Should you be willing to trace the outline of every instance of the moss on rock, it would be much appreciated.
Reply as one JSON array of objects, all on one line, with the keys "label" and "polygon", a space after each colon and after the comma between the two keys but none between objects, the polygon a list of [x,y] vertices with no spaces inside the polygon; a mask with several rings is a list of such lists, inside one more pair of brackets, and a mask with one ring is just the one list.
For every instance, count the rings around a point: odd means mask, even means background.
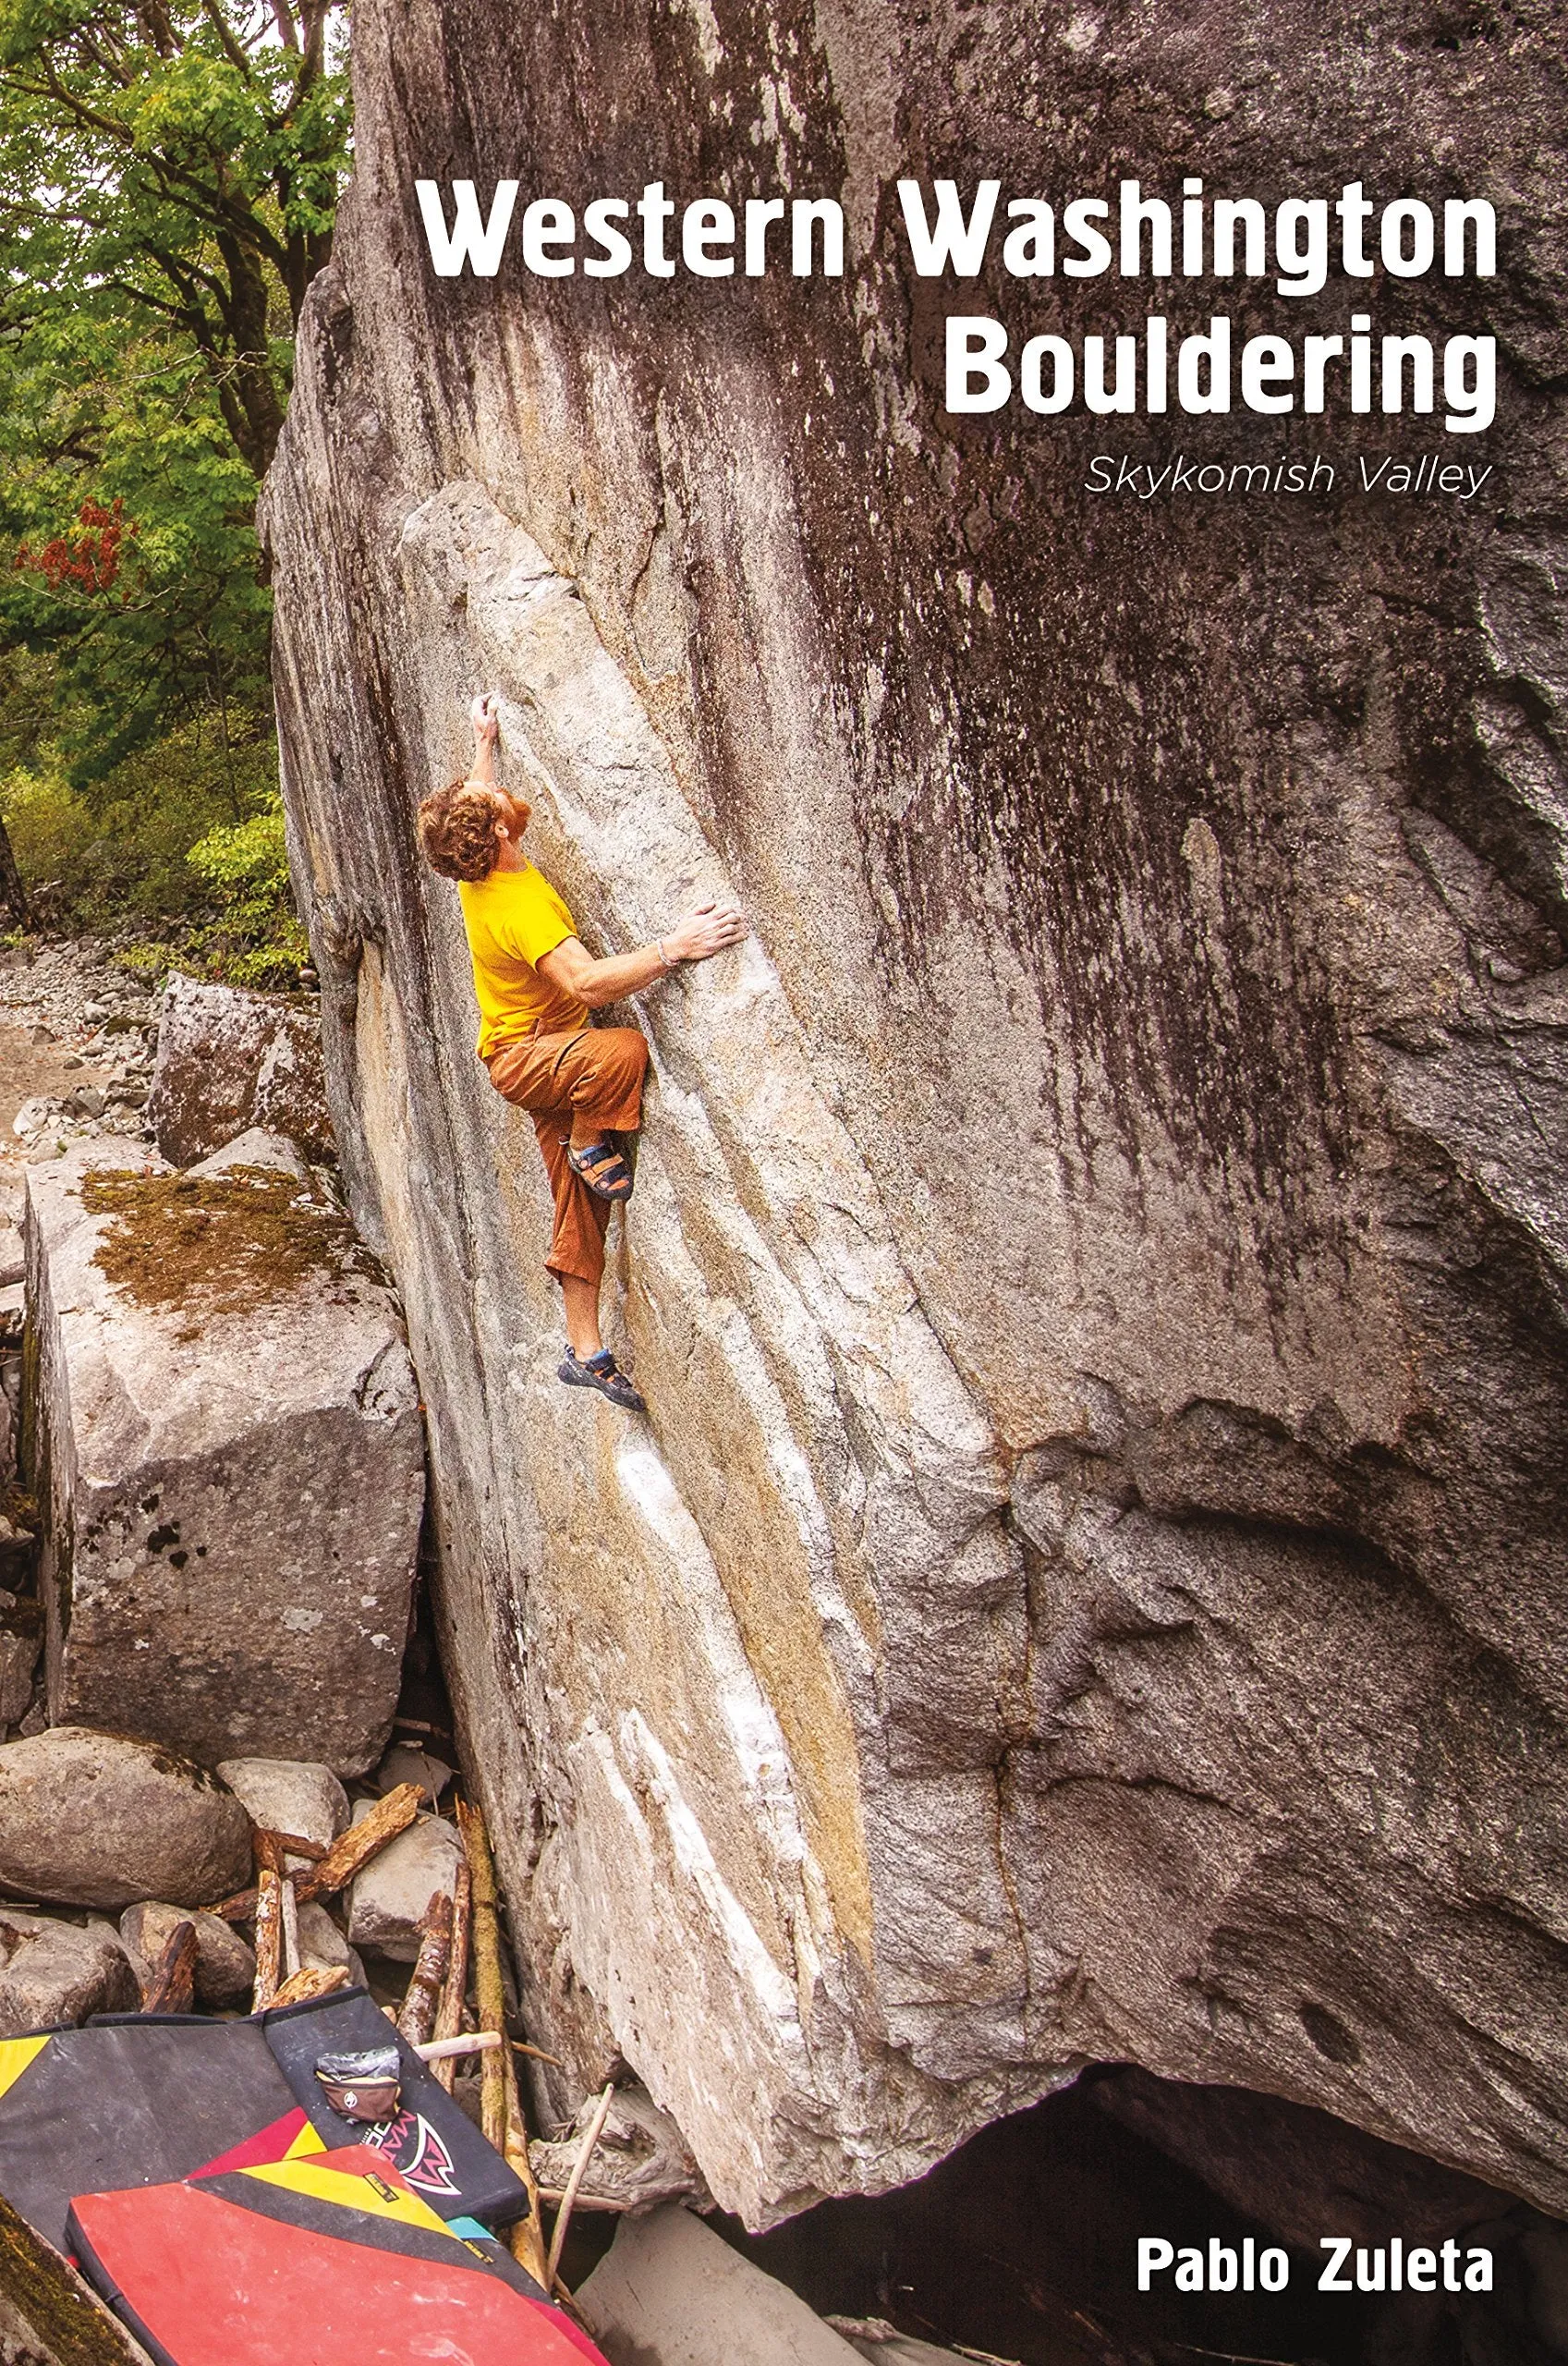
[{"label": "moss on rock", "polygon": [[339,1284],[357,1274],[373,1277],[376,1268],[345,1215],[322,1194],[273,1169],[240,1165],[210,1177],[96,1169],[82,1177],[81,1201],[90,1213],[112,1218],[92,1261],[110,1282],[140,1307],[207,1314],[247,1311],[286,1300],[309,1283]]}]

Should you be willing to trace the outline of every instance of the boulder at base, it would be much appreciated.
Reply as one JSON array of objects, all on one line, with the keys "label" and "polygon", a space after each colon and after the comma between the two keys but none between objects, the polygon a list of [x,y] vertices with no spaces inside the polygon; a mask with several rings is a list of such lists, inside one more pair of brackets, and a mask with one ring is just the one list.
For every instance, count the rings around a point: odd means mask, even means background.
[{"label": "boulder at base", "polygon": [[[268,1759],[236,1759],[221,1762],[217,1770],[259,1827],[304,1838],[325,1850],[349,1826],[350,1811],[347,1797],[336,1775],[327,1765]],[[296,1870],[305,1860],[291,1858],[286,1860],[289,1870]]]},{"label": "boulder at base", "polygon": [[205,1157],[249,1127],[262,1127],[298,1140],[313,1157],[333,1156],[334,1140],[324,1087],[318,1021],[312,1006],[193,978],[172,972],[160,1002],[157,1052],[146,1115],[161,1153],[179,1166]]},{"label": "boulder at base", "polygon": [[20,2037],[43,2028],[79,2024],[93,2013],[136,2010],[140,2000],[138,1979],[125,1950],[112,1931],[102,1925],[83,1927],[11,1909],[0,1909],[0,2040]]},{"label": "boulder at base", "polygon": [[300,1967],[322,1970],[346,1969],[356,1985],[367,1985],[364,1963],[358,1953],[349,1944],[325,1907],[310,1901],[298,1908],[298,1921]]},{"label": "boulder at base", "polygon": [[153,1896],[183,1907],[209,1903],[241,1887],[250,1870],[250,1823],[241,1805],[210,1774],[154,1745],[61,1726],[0,1748],[0,1884],[23,1896],[112,1910]]},{"label": "boulder at base", "polygon": [[130,1906],[119,1921],[120,1938],[145,1989],[168,1943],[181,1924],[188,1921],[196,1931],[198,1954],[195,1973],[195,1994],[198,2004],[216,2007],[248,2006],[254,1988],[256,1967],[254,1953],[237,1930],[214,1914],[186,1909],[160,1900]]},{"label": "boulder at base", "polygon": [[[453,1823],[433,1818],[421,1818],[379,1852],[356,1877],[351,1886],[348,1937],[356,1945],[368,1947],[396,1959],[413,1961],[418,1955],[421,1924],[432,1898],[441,1891],[453,1892],[463,1849]],[[360,1802],[355,1822],[371,1811],[371,1802]]]},{"label": "boulder at base", "polygon": [[423,1427],[397,1307],[346,1220],[314,1187],[255,1165],[201,1177],[174,1175],[155,1162],[127,1173],[123,1146],[95,1142],[29,1173],[30,1301],[37,1341],[30,1479],[46,1518],[42,1564],[50,1718],[131,1730],[212,1763],[237,1757],[310,1758],[354,1774],[380,1759],[395,1706],[423,1500]]},{"label": "boulder at base", "polygon": [[668,2205],[646,2216],[623,2219],[610,2252],[578,2289],[577,2298],[584,2321],[615,2366],[733,2366],[743,2359],[748,2366],[858,2366],[859,2354],[788,2288],[751,2263],[680,2205]]}]

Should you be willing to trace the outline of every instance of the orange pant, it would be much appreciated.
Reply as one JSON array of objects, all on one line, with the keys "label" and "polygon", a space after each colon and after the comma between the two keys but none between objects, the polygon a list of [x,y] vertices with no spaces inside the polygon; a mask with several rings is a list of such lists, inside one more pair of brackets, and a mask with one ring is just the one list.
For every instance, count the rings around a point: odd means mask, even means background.
[{"label": "orange pant", "polygon": [[550,1179],[554,1206],[554,1225],[546,1270],[598,1285],[604,1268],[604,1240],[613,1202],[595,1193],[572,1168],[565,1152],[574,1119],[581,1117],[598,1132],[632,1132],[640,1126],[642,1088],[649,1057],[647,1041],[636,1028],[585,1028],[570,1032],[540,1033],[501,1045],[486,1061],[492,1085],[506,1100],[530,1113]]}]

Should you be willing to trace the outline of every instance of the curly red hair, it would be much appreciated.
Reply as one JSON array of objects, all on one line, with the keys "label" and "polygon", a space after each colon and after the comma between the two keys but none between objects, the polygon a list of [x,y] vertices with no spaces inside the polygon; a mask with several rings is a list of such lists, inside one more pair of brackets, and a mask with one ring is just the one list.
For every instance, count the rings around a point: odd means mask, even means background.
[{"label": "curly red hair", "polygon": [[[418,811],[418,837],[426,859],[438,872],[457,880],[477,883],[488,878],[500,858],[506,816],[501,793],[492,787],[465,780],[454,780],[424,799]],[[509,799],[512,804],[520,805],[526,819],[528,809],[521,799]]]}]

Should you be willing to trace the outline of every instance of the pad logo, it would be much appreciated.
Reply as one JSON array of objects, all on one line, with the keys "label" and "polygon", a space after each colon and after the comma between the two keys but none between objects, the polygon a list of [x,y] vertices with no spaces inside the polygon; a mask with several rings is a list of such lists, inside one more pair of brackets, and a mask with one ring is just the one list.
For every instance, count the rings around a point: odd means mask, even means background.
[{"label": "pad logo", "polygon": [[364,2140],[389,2157],[408,2183],[425,2192],[456,2196],[459,2191],[453,2160],[437,2132],[421,2115],[406,2109],[385,2126],[368,2130]]}]

